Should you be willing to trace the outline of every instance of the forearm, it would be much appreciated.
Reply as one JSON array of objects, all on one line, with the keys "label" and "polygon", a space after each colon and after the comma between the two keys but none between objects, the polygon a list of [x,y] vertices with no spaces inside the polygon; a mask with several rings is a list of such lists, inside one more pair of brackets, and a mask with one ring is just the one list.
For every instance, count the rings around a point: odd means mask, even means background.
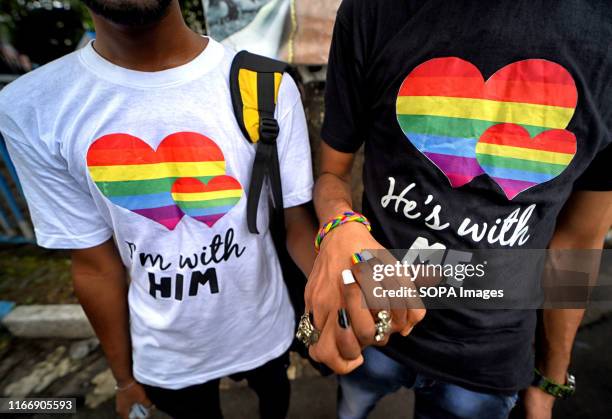
[{"label": "forearm", "polygon": [[[585,312],[584,308],[552,308],[542,310],[536,349],[536,366],[542,374],[558,383],[564,384],[570,363],[572,350],[575,338]],[[555,234],[549,246],[551,253],[552,272],[564,272],[574,270],[589,272],[588,284],[584,284],[585,288],[594,282],[598,274],[600,258],[598,250],[603,247],[603,238],[598,235],[589,235],[581,236],[575,232],[567,232],[560,229]],[[593,251],[581,252],[579,258],[567,254],[573,250],[593,249]],[[570,266],[578,263],[582,266]]]},{"label": "forearm", "polygon": [[89,273],[84,270],[80,270],[78,264],[73,269],[73,278],[75,293],[85,312],[99,340],[113,374],[119,386],[127,385],[132,379],[131,344],[129,330],[129,314],[127,300],[127,285],[124,271],[115,269],[97,274]]},{"label": "forearm", "polygon": [[350,183],[350,177],[343,178],[331,173],[322,173],[315,184],[314,195],[315,206],[320,225],[341,213],[352,210],[352,199]]},{"label": "forearm", "polygon": [[316,253],[314,247],[314,241],[317,230],[316,221],[310,210],[303,206],[285,209],[285,213],[287,236],[286,243],[288,251],[292,259],[304,274],[307,278],[312,270],[316,257]]},{"label": "forearm", "polygon": [[584,313],[584,309],[545,309],[542,313],[536,356],[536,367],[540,370],[542,374],[560,384],[564,384],[571,359],[572,348],[576,334],[582,320]]}]

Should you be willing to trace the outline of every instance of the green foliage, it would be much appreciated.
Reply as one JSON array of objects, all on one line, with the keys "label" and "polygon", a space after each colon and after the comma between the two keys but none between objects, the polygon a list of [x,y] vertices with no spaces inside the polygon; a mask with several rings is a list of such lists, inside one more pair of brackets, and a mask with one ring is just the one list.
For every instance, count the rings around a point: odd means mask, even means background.
[{"label": "green foliage", "polygon": [[183,14],[183,15],[188,26],[194,31],[201,34],[205,34],[206,32],[203,7],[202,0],[179,0]]},{"label": "green foliage", "polygon": [[[54,3],[58,3],[58,0],[0,0],[0,36],[9,36],[22,19],[32,10],[36,8],[50,8]],[[80,16],[85,28],[92,29],[93,25],[88,11],[82,2],[78,0],[61,0],[60,2],[64,7],[77,11]],[[7,40],[1,38],[0,40]]]},{"label": "green foliage", "polygon": [[54,254],[34,250],[29,255],[27,251],[7,250],[0,250],[0,294],[3,299],[16,302],[18,304],[42,304],[75,303],[76,299],[73,292],[70,270],[71,266],[70,259]]}]

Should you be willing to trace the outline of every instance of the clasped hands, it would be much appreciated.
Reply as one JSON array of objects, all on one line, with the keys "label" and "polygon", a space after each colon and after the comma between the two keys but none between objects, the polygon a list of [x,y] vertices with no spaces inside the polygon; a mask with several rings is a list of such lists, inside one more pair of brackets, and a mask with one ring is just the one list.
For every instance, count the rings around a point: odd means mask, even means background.
[{"label": "clasped hands", "polygon": [[[396,332],[406,337],[424,316],[426,311],[419,297],[394,297],[399,290],[415,289],[415,283],[411,278],[393,275],[374,281],[373,274],[376,265],[396,263],[396,259],[377,242],[363,225],[356,223],[348,223],[333,231],[322,242],[319,253],[308,281],[305,294],[306,312],[310,314],[311,321],[320,334],[317,342],[309,346],[310,355],[313,359],[326,365],[338,374],[347,374],[363,363],[362,350],[369,345],[382,346],[387,344],[390,336]],[[351,263],[351,256],[365,249],[371,249],[371,257],[357,264]],[[380,327],[382,310],[390,314],[391,322],[389,330],[382,334]],[[342,273],[346,270],[350,270],[353,275],[345,274],[344,282]]]}]

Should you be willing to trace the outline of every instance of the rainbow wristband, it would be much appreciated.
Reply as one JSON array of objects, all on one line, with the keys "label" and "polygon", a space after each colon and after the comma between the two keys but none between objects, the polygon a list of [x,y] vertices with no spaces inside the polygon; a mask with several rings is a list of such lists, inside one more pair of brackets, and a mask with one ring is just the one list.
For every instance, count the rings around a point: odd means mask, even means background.
[{"label": "rainbow wristband", "polygon": [[329,232],[335,228],[347,223],[352,222],[357,222],[363,224],[371,232],[371,225],[367,218],[361,214],[352,211],[348,211],[343,213],[343,214],[333,218],[328,222],[321,227],[315,239],[314,245],[317,252],[319,251],[321,243],[324,238]]}]

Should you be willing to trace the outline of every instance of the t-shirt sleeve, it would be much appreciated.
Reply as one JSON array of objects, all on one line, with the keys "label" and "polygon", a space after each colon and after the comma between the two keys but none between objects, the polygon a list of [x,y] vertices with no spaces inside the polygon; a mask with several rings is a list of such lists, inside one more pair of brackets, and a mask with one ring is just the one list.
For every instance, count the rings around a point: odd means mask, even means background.
[{"label": "t-shirt sleeve", "polygon": [[325,96],[325,115],[321,132],[322,139],[330,146],[339,152],[353,153],[357,151],[364,141],[362,125],[364,121],[362,66],[361,51],[359,44],[360,37],[354,32],[351,21],[350,2],[344,2],[341,7],[336,18],[328,63],[327,78]]},{"label": "t-shirt sleeve", "polygon": [[300,93],[293,79],[289,75],[284,75],[279,92],[279,135],[277,142],[281,174],[284,207],[289,208],[306,203],[312,200],[313,178],[312,159],[305,113],[300,98]]},{"label": "t-shirt sleeve", "polygon": [[610,176],[610,168],[612,165],[612,144],[610,144],[596,155],[594,159],[574,184],[574,190],[597,191],[612,191],[612,176]]},{"label": "t-shirt sleeve", "polygon": [[47,150],[43,143],[37,148],[11,137],[5,132],[4,137],[12,160],[15,166],[26,200],[35,231],[37,242],[41,247],[57,249],[78,249],[94,247],[108,240],[112,235],[112,229],[101,217],[91,195],[70,174],[65,161]]}]

